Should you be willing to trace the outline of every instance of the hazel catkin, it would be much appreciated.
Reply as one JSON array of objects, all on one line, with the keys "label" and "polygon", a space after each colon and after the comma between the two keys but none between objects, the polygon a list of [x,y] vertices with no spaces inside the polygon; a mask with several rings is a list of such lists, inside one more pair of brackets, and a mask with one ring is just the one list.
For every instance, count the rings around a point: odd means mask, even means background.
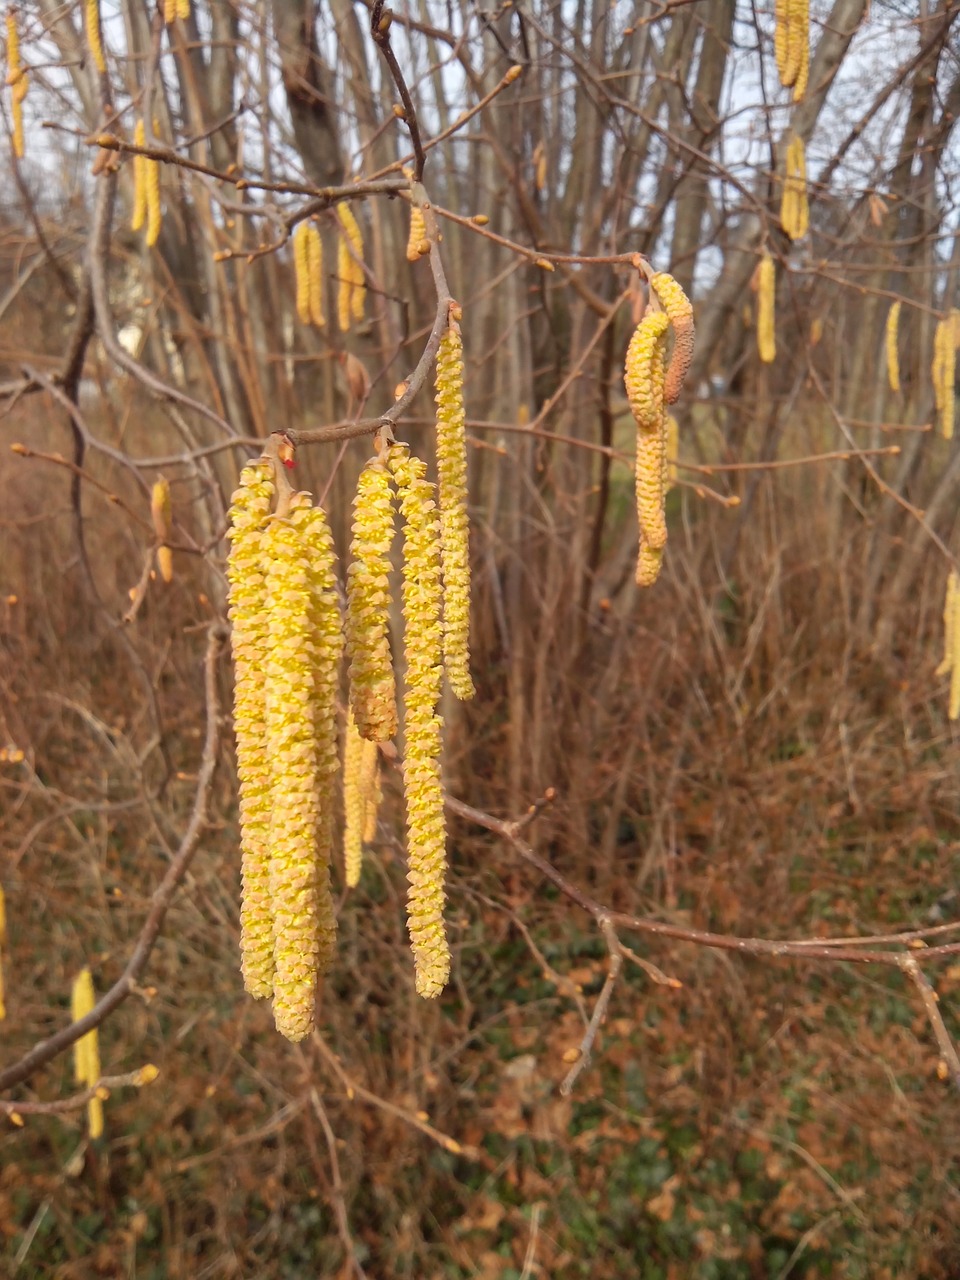
[{"label": "hazel catkin", "polygon": [[951,721],[960,719],[960,576],[952,569],[948,575],[943,615],[944,627],[944,656],[936,671],[936,676],[951,675],[949,692],[948,717]]},{"label": "hazel catkin", "polygon": [[898,352],[899,324],[901,309],[901,303],[898,299],[891,306],[888,312],[885,329],[885,349],[888,384],[891,391],[899,392],[901,388],[900,381],[899,356]]},{"label": "hazel catkin", "polygon": [[417,261],[424,252],[424,245],[429,251],[424,214],[422,208],[414,204],[411,209],[410,227],[406,252],[407,259],[412,262]]},{"label": "hazel catkin", "polygon": [[366,293],[362,264],[363,258],[363,243],[361,230],[352,209],[345,201],[336,205],[336,213],[342,229],[338,247],[338,324],[341,331],[345,332],[350,328],[351,320],[359,321],[363,319]]},{"label": "hazel catkin", "polygon": [[395,683],[389,639],[390,584],[390,553],[394,531],[394,514],[389,470],[377,459],[371,459],[360,474],[354,505],[350,564],[347,575],[346,645],[349,662],[350,699],[358,730],[362,737],[384,742],[397,732],[397,708]]},{"label": "hazel catkin", "polygon": [[84,9],[84,19],[88,46],[97,70],[101,75],[106,73],[106,66],[101,36],[99,0],[85,0]]},{"label": "hazel catkin", "polygon": [[765,363],[774,363],[776,356],[775,327],[775,265],[771,256],[765,252],[759,265],[757,277],[757,342],[760,359]]},{"label": "hazel catkin", "polygon": [[14,154],[20,159],[24,157],[25,149],[22,105],[29,87],[28,71],[22,64],[20,52],[20,43],[16,9],[12,6],[7,10],[6,19],[7,43],[7,73],[6,82],[11,88],[12,137]]},{"label": "hazel catkin", "polygon": [[653,275],[650,282],[669,318],[673,334],[673,345],[664,385],[664,399],[667,404],[674,404],[678,399],[692,361],[695,339],[695,329],[692,305],[681,285],[668,273],[661,272]]},{"label": "hazel catkin", "polygon": [[[147,216],[147,157],[135,152],[133,160],[134,195],[131,223],[131,231],[138,231],[143,227]],[[141,147],[145,146],[145,127],[142,119],[137,119],[134,130],[134,146]]]},{"label": "hazel catkin", "polygon": [[443,601],[444,660],[451,688],[458,699],[469,700],[475,693],[469,667],[470,600],[471,583],[470,570],[466,438],[463,393],[463,348],[459,323],[451,317],[438,351],[436,378],[436,440],[444,595]]},{"label": "hazel catkin", "polygon": [[653,375],[652,365],[658,351],[662,362],[663,348],[670,318],[664,311],[648,311],[637,326],[631,339],[626,357],[624,381],[629,403],[638,427],[645,430],[658,430],[663,414],[664,384]]},{"label": "hazel catkin", "polygon": [[440,525],[432,487],[425,478],[425,463],[410,456],[407,446],[397,445],[390,449],[389,464],[397,485],[400,510],[404,523],[403,595],[406,688],[404,704],[404,753],[403,776],[406,807],[408,867],[408,926],[415,960],[417,993],[430,999],[439,995],[449,978],[450,956],[443,918],[446,863],[446,827],[440,774],[441,722],[437,712],[442,676]]},{"label": "hazel catkin", "polygon": [[241,903],[241,959],[245,988],[258,999],[272,994],[274,963],[273,922],[269,881],[270,774],[267,751],[265,681],[269,634],[263,536],[275,490],[270,465],[261,460],[245,467],[231,504],[229,537],[231,545],[227,568],[234,676],[234,722],[238,771],[243,893]]},{"label": "hazel catkin", "polygon": [[[101,1070],[97,1027],[93,1027],[74,1042],[74,1074],[77,1083],[89,1087],[96,1085],[101,1077]],[[78,1021],[92,1011],[95,1005],[95,993],[90,968],[84,967],[78,974],[73,984],[71,994],[71,1016],[73,1023]],[[88,1126],[91,1139],[100,1138],[103,1133],[103,1107],[101,1098],[94,1096],[88,1103]]]}]

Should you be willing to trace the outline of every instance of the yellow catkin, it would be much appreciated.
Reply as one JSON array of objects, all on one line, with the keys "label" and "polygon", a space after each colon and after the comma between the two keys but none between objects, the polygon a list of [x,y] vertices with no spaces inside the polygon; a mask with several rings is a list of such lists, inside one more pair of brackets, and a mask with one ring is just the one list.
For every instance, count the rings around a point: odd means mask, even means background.
[{"label": "yellow catkin", "polygon": [[84,12],[87,42],[97,71],[101,74],[106,74],[106,66],[101,36],[99,0],[85,0]]},{"label": "yellow catkin", "polygon": [[153,485],[151,491],[151,516],[155,533],[158,539],[162,541],[168,537],[170,532],[172,515],[172,508],[171,493],[169,483],[164,477],[160,477]]},{"label": "yellow catkin", "polygon": [[390,584],[390,551],[394,534],[394,514],[389,471],[376,459],[371,459],[361,472],[354,504],[350,565],[347,576],[347,603],[346,636],[351,704],[358,729],[362,737],[375,741],[386,741],[397,732],[397,708],[395,682],[389,639]]},{"label": "yellow catkin", "polygon": [[335,780],[340,768],[337,713],[337,698],[344,643],[344,632],[333,536],[325,512],[302,495],[298,506],[294,506],[291,517],[303,540],[308,561],[311,596],[310,632],[313,644],[313,717],[317,764],[317,794],[320,811],[317,834],[318,890],[317,913],[318,961],[320,973],[327,969],[334,955],[337,927],[330,876],[332,860],[336,801]]},{"label": "yellow catkin", "polygon": [[189,19],[190,13],[190,0],[176,0],[176,15],[180,20],[185,22]]},{"label": "yellow catkin", "polygon": [[944,656],[935,673],[938,677],[951,672],[954,662],[954,653],[957,642],[954,625],[954,611],[958,588],[958,577],[955,571],[951,570],[947,579],[945,602],[943,612],[944,634]]},{"label": "yellow catkin", "polygon": [[6,945],[6,917],[5,898],[2,885],[0,885],[0,1020],[5,1019],[6,1015],[3,958],[3,952]]},{"label": "yellow catkin", "polygon": [[359,882],[362,866],[362,852],[364,817],[364,801],[361,779],[362,760],[365,741],[358,732],[352,710],[348,707],[344,737],[343,764],[344,842],[344,860],[345,880],[346,886],[353,889]]},{"label": "yellow catkin", "polygon": [[788,49],[788,0],[775,0],[775,35],[774,39],[776,64],[781,83],[786,84],[784,77],[787,71]]},{"label": "yellow catkin", "polygon": [[406,807],[408,868],[408,926],[415,960],[417,993],[426,998],[438,997],[449,977],[450,957],[443,917],[446,858],[446,827],[440,774],[441,722],[437,711],[442,675],[440,524],[432,487],[425,478],[425,463],[410,456],[406,446],[398,445],[390,449],[390,466],[397,484],[400,511],[404,524],[403,597],[406,684],[404,706],[404,755],[403,776]]},{"label": "yellow catkin", "polygon": [[[147,216],[147,184],[146,167],[148,162],[145,157],[139,154],[134,154],[133,161],[134,194],[131,230],[138,231],[143,227]],[[145,128],[143,120],[139,119],[136,123],[134,131],[134,145],[141,147],[145,145]]]},{"label": "yellow catkin", "polygon": [[951,636],[952,649],[951,680],[949,698],[949,719],[954,720],[960,719],[960,583],[954,573],[954,588],[952,596],[952,613]]},{"label": "yellow catkin", "polygon": [[666,435],[665,458],[667,468],[665,482],[665,493],[669,491],[676,486],[678,476],[679,426],[676,418],[672,415],[666,415]]},{"label": "yellow catkin", "polygon": [[[363,242],[360,227],[352,210],[346,202],[341,202],[335,207],[346,244],[341,239],[341,245],[347,251],[339,257],[341,282],[346,279],[349,285],[344,302],[353,321],[363,320],[366,293],[362,266],[363,256]],[[345,331],[349,326],[349,319],[346,325],[341,322],[341,330]],[[341,304],[338,299],[338,311],[342,320]]]},{"label": "yellow catkin", "polygon": [[891,306],[888,312],[885,331],[885,345],[887,374],[890,390],[897,392],[901,390],[898,347],[901,302],[897,300]]},{"label": "yellow catkin", "polygon": [[807,0],[801,0],[802,8],[802,24],[797,38],[800,42],[800,59],[796,77],[793,87],[793,101],[798,104],[804,99],[808,84],[810,60],[809,35],[809,17],[807,5]]},{"label": "yellow catkin", "polygon": [[7,75],[6,82],[12,89],[12,135],[14,152],[17,157],[22,159],[25,151],[22,105],[27,93],[29,84],[27,70],[21,63],[19,33],[17,23],[17,11],[12,7],[7,10],[6,20],[7,42]]},{"label": "yellow catkin", "polygon": [[934,383],[936,404],[940,414],[940,429],[944,440],[952,439],[954,427],[955,405],[955,361],[954,326],[952,316],[939,320],[936,331],[934,345],[934,359],[932,372]]},{"label": "yellow catkin", "polygon": [[323,304],[323,278],[322,243],[319,230],[311,224],[307,229],[306,247],[307,255],[308,307],[310,320],[315,327],[324,328],[326,323]]},{"label": "yellow catkin", "polygon": [[148,247],[154,246],[159,238],[161,228],[162,218],[160,187],[160,162],[144,156],[144,183],[146,195],[147,220],[145,241]]},{"label": "yellow catkin", "polygon": [[177,15],[177,0],[163,0],[163,9],[164,21],[168,26],[174,22]]},{"label": "yellow catkin", "polygon": [[381,801],[379,750],[375,742],[363,740],[361,763],[360,785],[364,803],[364,821],[362,835],[363,842],[368,844],[373,842],[376,836],[378,813]]},{"label": "yellow catkin", "polygon": [[630,342],[626,358],[624,380],[629,403],[638,426],[645,430],[659,430],[663,414],[663,383],[653,376],[651,365],[658,351],[662,354],[663,346],[670,319],[664,311],[648,311],[637,326]]},{"label": "yellow catkin", "polygon": [[307,222],[301,222],[296,227],[293,240],[296,292],[296,309],[299,320],[306,325],[311,321],[310,296],[309,243],[309,228]]},{"label": "yellow catkin", "polygon": [[680,284],[669,273],[656,273],[651,280],[651,284],[669,318],[673,332],[673,345],[664,386],[664,397],[667,404],[673,404],[677,401],[692,361],[695,339],[695,329],[692,304]]},{"label": "yellow catkin", "polygon": [[803,140],[799,136],[792,138],[787,148],[781,212],[781,224],[786,235],[792,240],[799,240],[807,233],[809,226],[809,209],[806,186],[806,166]]},{"label": "yellow catkin", "polygon": [[263,537],[268,629],[265,671],[266,743],[270,775],[269,890],[273,913],[274,972],[273,977],[273,1009],[277,1029],[290,1040],[302,1040],[313,1028],[321,945],[320,908],[324,876],[329,880],[329,867],[323,865],[318,840],[323,822],[315,714],[316,699],[314,613],[310,558],[302,531],[291,515],[271,518]]},{"label": "yellow catkin", "polygon": [[[97,1028],[93,1028],[74,1043],[75,1078],[77,1083],[89,1087],[96,1085],[100,1078],[101,1071]],[[71,994],[71,1020],[77,1022],[95,1007],[95,994],[90,968],[84,967],[74,981]],[[99,1138],[103,1132],[103,1108],[101,1099],[94,1097],[88,1104],[88,1126],[91,1139]]]},{"label": "yellow catkin", "polygon": [[341,332],[346,332],[350,329],[352,321],[351,313],[352,281],[352,262],[350,256],[349,246],[344,236],[339,236],[338,244],[337,275],[338,279],[337,294],[337,305],[338,327]]},{"label": "yellow catkin", "polygon": [[272,995],[274,963],[273,928],[269,881],[270,776],[266,742],[265,668],[269,641],[263,537],[274,494],[273,474],[268,463],[257,461],[245,467],[231,502],[229,536],[231,547],[227,569],[229,585],[229,611],[235,679],[234,713],[239,791],[243,891],[241,907],[241,958],[245,988],[257,998]]},{"label": "yellow catkin", "polygon": [[156,557],[157,563],[162,579],[165,583],[170,583],[173,579],[173,558],[171,548],[165,544],[160,544],[156,550]]},{"label": "yellow catkin", "polygon": [[760,359],[765,363],[773,363],[776,357],[775,326],[775,264],[770,254],[764,254],[759,266],[757,281],[757,342]]},{"label": "yellow catkin", "polygon": [[417,261],[421,255],[421,247],[426,241],[426,228],[423,210],[418,206],[411,206],[410,228],[406,252],[407,259],[412,262]]},{"label": "yellow catkin", "polygon": [[457,699],[468,700],[474,696],[475,691],[469,668],[470,601],[470,579],[467,465],[465,417],[463,394],[463,348],[459,324],[452,318],[441,340],[437,358],[436,389],[436,440],[439,500],[442,543],[444,658],[449,683]]}]

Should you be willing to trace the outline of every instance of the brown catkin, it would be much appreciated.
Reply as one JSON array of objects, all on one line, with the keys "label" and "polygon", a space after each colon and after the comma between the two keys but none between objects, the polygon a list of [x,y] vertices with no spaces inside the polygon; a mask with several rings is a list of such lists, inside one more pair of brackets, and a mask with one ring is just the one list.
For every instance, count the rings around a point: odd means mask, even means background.
[{"label": "brown catkin", "polygon": [[422,254],[422,246],[426,240],[426,228],[423,210],[414,204],[411,208],[410,228],[406,252],[407,259],[412,262],[417,261]]},{"label": "brown catkin", "polygon": [[898,299],[891,306],[888,312],[885,330],[885,348],[888,383],[891,391],[897,392],[901,390],[898,346],[901,303]]},{"label": "brown catkin", "polygon": [[775,326],[775,266],[772,257],[765,253],[760,262],[757,279],[757,342],[760,359],[765,363],[773,363],[776,357]]},{"label": "brown catkin", "polygon": [[406,446],[396,445],[390,449],[389,464],[396,482],[401,515],[404,523],[403,598],[406,675],[404,709],[404,756],[403,773],[407,826],[408,880],[408,925],[416,966],[416,991],[425,998],[438,997],[449,977],[450,957],[443,916],[446,863],[446,830],[443,794],[440,777],[441,723],[437,710],[442,680],[442,591],[440,549],[440,523],[432,487],[425,478],[426,464],[410,455]]},{"label": "brown catkin", "polygon": [[669,318],[673,332],[673,344],[664,385],[664,399],[667,404],[674,404],[678,399],[692,361],[695,339],[695,329],[692,304],[680,284],[669,273],[656,273],[651,280],[651,284]]}]

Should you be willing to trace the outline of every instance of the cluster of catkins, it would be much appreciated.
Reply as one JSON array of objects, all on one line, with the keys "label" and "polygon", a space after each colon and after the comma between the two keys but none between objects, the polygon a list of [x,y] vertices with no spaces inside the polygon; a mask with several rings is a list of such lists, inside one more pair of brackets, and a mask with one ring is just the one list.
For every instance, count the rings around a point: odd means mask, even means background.
[{"label": "cluster of catkins", "polygon": [[[363,243],[361,230],[353,211],[345,202],[335,206],[338,224],[337,299],[338,329],[346,333],[353,323],[362,320],[365,312],[366,287],[363,266]],[[305,220],[297,224],[293,239],[297,314],[302,323],[324,328],[326,323],[323,302],[323,253],[320,233],[314,222]]]},{"label": "cluster of catkins", "polygon": [[793,102],[801,102],[807,89],[809,70],[809,0],[776,0],[775,57],[781,84],[786,88],[793,88]]},{"label": "cluster of catkins", "polygon": [[469,580],[462,344],[456,309],[440,343],[436,382],[438,487],[426,480],[426,465],[403,444],[383,444],[359,475],[346,586],[346,615],[342,617],[333,542],[325,515],[304,493],[278,494],[274,459],[266,456],[246,466],[232,504],[228,570],[235,674],[234,713],[239,777],[243,891],[241,917],[242,968],[246,987],[256,997],[272,996],[277,1028],[292,1041],[303,1038],[313,1025],[318,976],[333,958],[336,928],[330,880],[340,760],[337,707],[342,653],[348,658],[349,693],[343,738],[344,861],[346,883],[355,886],[360,876],[362,845],[374,832],[379,791],[377,746],[398,731],[398,701],[389,640],[391,550],[398,511],[403,529],[404,696],[402,701],[408,870],[408,926],[415,960],[417,992],[426,997],[438,996],[449,976],[450,957],[443,920],[446,838],[440,769],[441,721],[438,711],[444,669],[458,698],[473,696],[469,667]]},{"label": "cluster of catkins", "polygon": [[[692,359],[695,335],[692,305],[678,282],[666,272],[650,276],[650,301],[629,345],[625,365],[625,385],[631,409],[637,424],[636,493],[640,536],[636,578],[640,586],[651,586],[659,577],[667,535],[665,499],[669,478],[670,422],[665,405],[676,403]],[[672,329],[674,346],[667,360],[667,337]]]}]

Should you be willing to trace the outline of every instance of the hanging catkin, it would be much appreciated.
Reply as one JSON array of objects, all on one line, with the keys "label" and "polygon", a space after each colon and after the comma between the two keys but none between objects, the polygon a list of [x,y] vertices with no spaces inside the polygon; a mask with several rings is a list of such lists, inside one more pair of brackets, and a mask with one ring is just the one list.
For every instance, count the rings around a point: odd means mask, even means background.
[{"label": "hanging catkin", "polygon": [[653,275],[650,282],[668,316],[673,333],[673,344],[664,386],[664,399],[667,404],[674,404],[678,399],[692,361],[695,339],[695,330],[692,304],[680,284],[670,274],[661,272]]},{"label": "hanging catkin", "polygon": [[949,695],[948,718],[956,721],[960,716],[960,579],[955,571],[951,570],[948,576],[943,616],[944,626],[944,656],[936,671],[938,677],[949,673],[951,677]]},{"label": "hanging catkin", "polygon": [[307,260],[308,306],[310,320],[315,327],[324,328],[326,323],[323,304],[322,243],[319,230],[311,224],[307,229]]},{"label": "hanging catkin", "polygon": [[779,77],[783,86],[793,88],[793,101],[801,102],[806,90],[809,68],[809,13],[808,0],[776,0],[775,54]]},{"label": "hanging catkin", "polygon": [[106,74],[106,66],[101,36],[99,0],[85,0],[84,11],[84,17],[88,47],[97,70],[101,74]]},{"label": "hanging catkin", "polygon": [[270,465],[260,460],[245,467],[231,504],[229,537],[231,546],[227,570],[229,585],[229,611],[234,669],[234,721],[239,781],[242,867],[241,940],[242,971],[246,990],[258,998],[272,995],[274,962],[273,925],[269,881],[270,777],[266,741],[265,677],[269,633],[263,547],[263,534],[275,491]]},{"label": "hanging catkin", "polygon": [[389,471],[378,459],[371,459],[360,474],[354,505],[350,564],[347,576],[346,644],[349,663],[350,699],[358,730],[362,737],[384,742],[397,732],[397,711],[395,681],[389,642],[390,574],[390,553],[394,532],[394,515]]},{"label": "hanging catkin", "polygon": [[955,373],[955,362],[954,323],[952,317],[948,316],[938,321],[934,338],[934,354],[931,369],[931,373],[934,389],[935,404],[939,414],[941,434],[946,441],[952,438],[954,425]]},{"label": "hanging catkin", "polygon": [[365,285],[362,265],[363,255],[363,242],[359,224],[350,206],[344,201],[335,206],[342,232],[338,248],[338,326],[344,332],[350,328],[351,320],[358,321],[363,319],[365,300]]},{"label": "hanging catkin", "polygon": [[[144,225],[147,215],[147,158],[135,152],[133,160],[134,194],[131,230],[135,232],[140,230]],[[145,146],[145,127],[142,119],[137,119],[134,130],[134,146],[141,147]]]},{"label": "hanging catkin", "polygon": [[2,885],[0,885],[0,1022],[6,1018],[5,993],[3,963],[3,952],[6,945],[6,917],[5,898]]},{"label": "hanging catkin", "polygon": [[321,950],[329,946],[322,930],[330,925],[323,912],[323,878],[330,875],[321,852],[322,789],[315,719],[316,682],[313,588],[310,557],[300,528],[292,517],[304,495],[294,495],[289,516],[270,518],[263,539],[268,615],[268,634],[265,671],[266,743],[270,774],[269,857],[269,887],[273,916],[274,971],[273,976],[273,1007],[277,1029],[290,1040],[301,1040],[312,1030]]},{"label": "hanging catkin", "polygon": [[27,93],[29,84],[27,70],[21,63],[19,33],[17,23],[17,10],[11,6],[6,13],[7,47],[7,84],[12,88],[12,134],[14,154],[22,159],[25,153],[22,105]]},{"label": "hanging catkin", "polygon": [[[160,185],[160,161],[147,157],[143,157],[147,220],[145,242],[148,247],[154,246],[159,238],[162,220]],[[153,130],[155,137],[158,131],[155,121]]]},{"label": "hanging catkin", "polygon": [[885,347],[888,382],[890,390],[896,392],[901,391],[898,347],[899,333],[899,323],[901,308],[901,303],[898,299],[891,306],[888,312],[885,331]]},{"label": "hanging catkin", "polygon": [[307,222],[300,222],[295,229],[293,240],[293,251],[295,271],[296,297],[296,307],[298,318],[303,323],[308,325],[311,321],[310,293],[309,228]]},{"label": "hanging catkin", "polygon": [[760,360],[766,363],[773,363],[776,357],[775,326],[775,268],[773,258],[766,252],[760,261],[757,278],[757,341]]},{"label": "hanging catkin", "polygon": [[458,699],[469,700],[475,692],[469,668],[470,600],[471,581],[470,576],[466,438],[463,393],[463,352],[461,332],[457,319],[452,316],[441,340],[437,360],[436,383],[436,440],[439,502],[442,542],[444,658],[450,686]]},{"label": "hanging catkin", "polygon": [[[74,1041],[74,1057],[75,1079],[78,1084],[91,1087],[98,1083],[101,1073],[97,1027],[95,1027]],[[71,994],[71,1019],[76,1023],[95,1007],[95,994],[90,969],[84,966],[74,981]],[[103,1132],[103,1103],[97,1095],[88,1102],[88,1126],[91,1139],[100,1138]]]},{"label": "hanging catkin", "polygon": [[787,146],[781,213],[781,224],[786,235],[792,240],[798,240],[806,234],[809,226],[809,209],[807,195],[805,153],[803,140],[795,135]]},{"label": "hanging catkin", "polygon": [[629,345],[625,367],[625,384],[629,402],[637,424],[635,482],[639,535],[639,545],[636,580],[640,586],[652,586],[659,575],[667,533],[664,507],[666,470],[666,426],[664,401],[666,338],[670,318],[664,311],[648,311],[641,320]]},{"label": "hanging catkin", "polygon": [[352,711],[348,706],[344,736],[343,763],[344,845],[344,861],[345,883],[350,889],[359,883],[362,866],[362,851],[364,816],[364,805],[361,787],[361,766],[364,740],[360,737]]},{"label": "hanging catkin", "polygon": [[408,880],[408,926],[415,960],[417,992],[428,999],[439,995],[449,978],[450,958],[443,917],[446,858],[446,834],[443,795],[440,778],[441,723],[437,712],[442,676],[440,525],[432,487],[425,478],[426,464],[410,455],[405,445],[392,446],[388,460],[397,485],[400,512],[404,523],[403,598],[406,681],[404,705],[404,758],[403,773],[407,826]]}]

